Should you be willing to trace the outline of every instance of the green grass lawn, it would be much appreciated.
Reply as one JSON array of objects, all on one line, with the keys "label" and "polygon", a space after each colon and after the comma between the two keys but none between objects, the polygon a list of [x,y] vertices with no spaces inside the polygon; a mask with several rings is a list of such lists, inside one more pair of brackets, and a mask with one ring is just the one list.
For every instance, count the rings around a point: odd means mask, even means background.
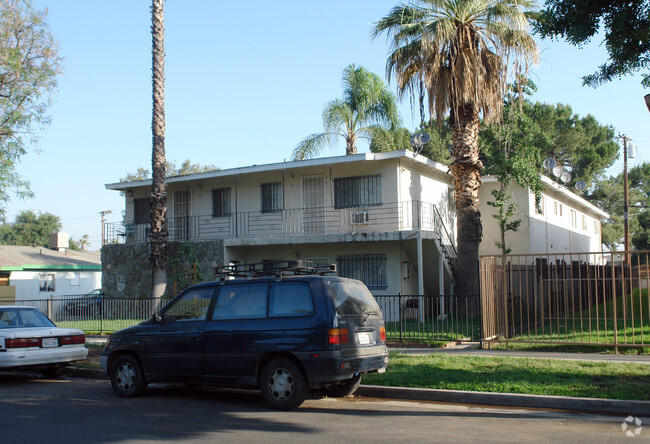
[{"label": "green grass lawn", "polygon": [[582,397],[633,400],[650,400],[650,365],[621,363],[573,361],[546,359],[439,355],[415,356],[391,353],[389,365],[385,373],[364,375],[363,384],[387,386],[408,387],[454,390]]},{"label": "green grass lawn", "polygon": [[61,321],[56,322],[58,327],[67,328],[74,328],[83,330],[87,334],[109,334],[114,332],[140,323],[148,319],[125,319],[105,320],[93,319],[83,320]]}]

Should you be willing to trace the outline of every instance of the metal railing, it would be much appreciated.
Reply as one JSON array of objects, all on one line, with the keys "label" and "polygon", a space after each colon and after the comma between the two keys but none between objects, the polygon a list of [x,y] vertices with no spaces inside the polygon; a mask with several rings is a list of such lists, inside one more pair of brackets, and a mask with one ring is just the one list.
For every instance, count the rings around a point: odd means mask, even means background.
[{"label": "metal railing", "polygon": [[69,295],[48,299],[14,300],[0,300],[0,305],[18,305],[35,307],[44,313],[60,327],[69,328],[77,328],[93,334],[105,334],[129,327],[151,318],[154,312],[167,303],[169,299],[106,298],[102,294],[94,295]]},{"label": "metal railing", "polygon": [[481,321],[479,306],[479,296],[431,295],[375,295],[376,299],[384,317],[388,342],[410,343],[449,341],[480,341]]},{"label": "metal railing", "polygon": [[578,253],[538,255],[514,255],[485,257],[481,258],[481,290],[483,319],[482,334],[484,341],[512,342],[570,345],[592,345],[612,347],[617,351],[619,347],[650,347],[650,300],[648,295],[650,284],[650,251],[631,251],[627,252]]},{"label": "metal railing", "polygon": [[[449,234],[443,220],[434,204],[418,201],[406,201],[397,203],[387,203],[377,206],[342,208],[327,207],[288,209],[276,212],[240,212],[220,217],[205,215],[169,218],[168,223],[169,240],[210,240],[237,237],[257,237],[287,235],[310,235],[397,231],[419,229],[439,232],[441,243],[449,247],[455,253],[453,239]],[[131,221],[125,223],[105,223],[106,243],[138,243],[147,242],[149,235],[149,224],[144,223],[138,224]]]}]

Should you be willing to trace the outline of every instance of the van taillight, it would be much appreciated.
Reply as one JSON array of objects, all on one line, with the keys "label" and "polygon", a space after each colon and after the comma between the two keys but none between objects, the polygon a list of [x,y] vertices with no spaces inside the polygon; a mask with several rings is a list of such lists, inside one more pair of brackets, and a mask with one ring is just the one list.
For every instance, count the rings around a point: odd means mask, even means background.
[{"label": "van taillight", "polygon": [[334,329],[328,329],[329,345],[343,344],[347,343],[349,339],[348,329],[344,328],[339,329],[338,328]]},{"label": "van taillight", "polygon": [[380,339],[381,341],[385,341],[386,339],[386,333],[385,328],[386,327],[382,326],[380,328]]}]

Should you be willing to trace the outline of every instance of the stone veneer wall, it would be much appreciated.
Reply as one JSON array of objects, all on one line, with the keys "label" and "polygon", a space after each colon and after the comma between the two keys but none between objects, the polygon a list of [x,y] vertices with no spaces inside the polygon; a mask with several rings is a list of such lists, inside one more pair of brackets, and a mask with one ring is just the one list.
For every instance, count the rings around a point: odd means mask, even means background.
[{"label": "stone veneer wall", "polygon": [[[111,244],[103,246],[101,252],[102,274],[102,289],[106,297],[125,298],[147,298],[151,297],[152,279],[152,273],[149,258],[149,245],[144,243],[136,244]],[[214,281],[214,272],[213,265],[223,266],[223,241],[203,241],[201,242],[191,242],[196,256],[200,261],[201,271],[201,282]],[[168,242],[169,263],[178,255],[179,250],[184,242]],[[174,297],[173,276],[173,271],[168,267],[168,280],[166,297]],[[185,264],[186,268],[190,269],[189,265]]]}]

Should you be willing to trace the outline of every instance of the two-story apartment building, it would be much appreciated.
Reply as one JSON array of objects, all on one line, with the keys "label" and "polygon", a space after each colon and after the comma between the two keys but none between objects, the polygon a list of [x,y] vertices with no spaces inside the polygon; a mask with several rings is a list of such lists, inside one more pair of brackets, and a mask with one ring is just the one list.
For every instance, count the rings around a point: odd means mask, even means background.
[{"label": "two-story apartment building", "polygon": [[[455,260],[455,212],[453,198],[452,178],[447,167],[407,150],[384,153],[371,153],[260,165],[167,178],[169,241],[216,241],[215,265],[301,259],[337,264],[338,275],[360,279],[376,294],[453,294],[453,272]],[[151,180],[107,184],[106,189],[122,192],[125,197],[125,223],[106,226],[111,242],[125,243],[122,248],[145,243],[149,234]],[[544,212],[544,216],[535,214],[532,197],[526,189],[514,187],[527,228],[517,233],[515,243],[525,252],[546,252],[541,242],[564,248],[567,225]],[[607,215],[579,197],[545,179],[547,206],[552,198],[563,203],[566,213],[576,208],[593,222]],[[482,254],[491,254],[499,232],[490,224],[493,208],[482,208],[484,228]],[[483,202],[490,198],[491,179],[487,178],[480,195]],[[592,247],[600,245],[600,233],[588,232],[588,244]],[[132,287],[122,282],[118,290]],[[550,233],[546,238],[539,237],[541,231]],[[109,281],[111,285],[119,280],[119,276]]]}]

